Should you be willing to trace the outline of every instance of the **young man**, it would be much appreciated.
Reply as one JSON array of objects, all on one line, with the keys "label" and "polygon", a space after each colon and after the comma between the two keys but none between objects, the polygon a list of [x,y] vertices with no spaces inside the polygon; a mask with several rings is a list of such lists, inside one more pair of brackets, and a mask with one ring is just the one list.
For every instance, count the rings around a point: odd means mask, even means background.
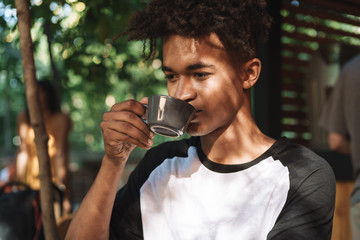
[{"label": "young man", "polygon": [[140,102],[130,100],[114,105],[110,112],[104,114],[101,125],[105,144],[105,154],[97,178],[78,210],[68,231],[67,239],[153,239],[157,240],[188,239],[330,239],[334,204],[335,182],[332,170],[326,162],[307,149],[291,143],[283,138],[277,141],[263,134],[256,125],[251,114],[250,89],[257,81],[261,70],[261,61],[255,57],[255,37],[262,32],[266,32],[269,26],[269,18],[265,11],[265,2],[261,0],[245,1],[182,1],[152,0],[146,9],[132,18],[128,33],[131,39],[140,40],[150,39],[150,57],[153,50],[155,38],[163,38],[163,70],[166,77],[169,95],[186,101],[195,107],[196,113],[187,130],[192,137],[186,140],[165,143],[148,151],[144,158],[130,176],[127,185],[116,194],[122,172],[131,151],[137,146],[150,149],[154,135],[140,118],[144,113],[143,103],[147,102],[146,98]]}]

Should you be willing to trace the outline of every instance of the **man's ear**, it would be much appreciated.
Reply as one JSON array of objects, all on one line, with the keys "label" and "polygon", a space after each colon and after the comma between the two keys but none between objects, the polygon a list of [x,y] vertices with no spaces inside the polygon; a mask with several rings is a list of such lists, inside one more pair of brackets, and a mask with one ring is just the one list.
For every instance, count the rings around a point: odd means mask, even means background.
[{"label": "man's ear", "polygon": [[244,66],[244,77],[242,85],[243,89],[248,89],[252,87],[257,81],[260,75],[261,69],[261,61],[257,58],[253,58],[245,63]]}]

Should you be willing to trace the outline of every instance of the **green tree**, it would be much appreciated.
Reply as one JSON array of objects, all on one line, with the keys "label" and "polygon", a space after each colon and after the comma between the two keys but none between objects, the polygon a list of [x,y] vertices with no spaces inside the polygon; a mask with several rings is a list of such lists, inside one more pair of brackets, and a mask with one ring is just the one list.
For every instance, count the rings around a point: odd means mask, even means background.
[{"label": "green tree", "polygon": [[[72,150],[103,151],[102,138],[99,126],[103,112],[107,111],[113,103],[130,98],[139,98],[156,93],[166,93],[166,85],[160,68],[161,64],[161,58],[146,62],[142,59],[143,43],[139,42],[128,42],[126,38],[116,38],[125,29],[127,20],[131,12],[141,8],[148,2],[141,0],[134,0],[108,1],[102,0],[82,2],[75,0],[60,1],[38,0],[31,0],[32,34],[34,45],[37,79],[48,78],[54,81],[61,95],[63,109],[69,113],[74,123],[71,139]],[[0,52],[2,56],[0,60],[0,102],[5,104],[0,104],[0,128],[6,129],[1,136],[1,148],[6,147],[8,151],[15,151],[17,142],[16,133],[16,114],[25,107],[24,92],[24,83],[21,64],[16,16],[12,1],[5,0],[0,2],[0,20],[1,38]]]}]

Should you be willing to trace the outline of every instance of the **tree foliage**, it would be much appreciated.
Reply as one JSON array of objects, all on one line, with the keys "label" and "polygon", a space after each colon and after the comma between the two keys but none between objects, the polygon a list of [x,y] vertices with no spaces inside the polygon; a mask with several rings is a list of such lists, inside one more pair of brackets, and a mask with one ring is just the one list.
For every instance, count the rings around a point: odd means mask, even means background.
[{"label": "tree foliage", "polygon": [[[159,58],[145,63],[142,57],[143,43],[139,42],[128,42],[126,38],[116,38],[125,29],[127,20],[130,14],[146,4],[145,0],[100,0],[83,2],[75,0],[31,0],[32,26],[32,36],[34,44],[37,79],[50,78],[58,88],[61,95],[63,109],[70,114],[74,124],[70,140],[72,149],[85,149],[89,151],[103,151],[102,138],[99,125],[103,112],[107,111],[113,103],[130,98],[140,99],[144,96],[166,92],[166,84],[161,71],[161,53],[158,53]],[[12,1],[5,0],[0,2],[0,121],[1,136],[0,145],[2,152],[14,152],[18,143],[16,128],[16,114],[25,107],[24,83],[19,48],[19,36],[16,15]]]}]

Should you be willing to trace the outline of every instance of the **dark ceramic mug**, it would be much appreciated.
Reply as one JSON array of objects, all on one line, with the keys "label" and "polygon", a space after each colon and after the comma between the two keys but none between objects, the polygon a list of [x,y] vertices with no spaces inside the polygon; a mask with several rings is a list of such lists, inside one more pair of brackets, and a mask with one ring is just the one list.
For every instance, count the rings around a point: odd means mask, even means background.
[{"label": "dark ceramic mug", "polygon": [[161,135],[169,137],[178,137],[182,135],[185,131],[187,126],[191,120],[192,116],[195,112],[195,108],[188,103],[182,100],[172,97],[164,95],[153,95],[148,98],[148,104],[143,106],[147,108],[144,121],[150,128],[154,132]]}]

